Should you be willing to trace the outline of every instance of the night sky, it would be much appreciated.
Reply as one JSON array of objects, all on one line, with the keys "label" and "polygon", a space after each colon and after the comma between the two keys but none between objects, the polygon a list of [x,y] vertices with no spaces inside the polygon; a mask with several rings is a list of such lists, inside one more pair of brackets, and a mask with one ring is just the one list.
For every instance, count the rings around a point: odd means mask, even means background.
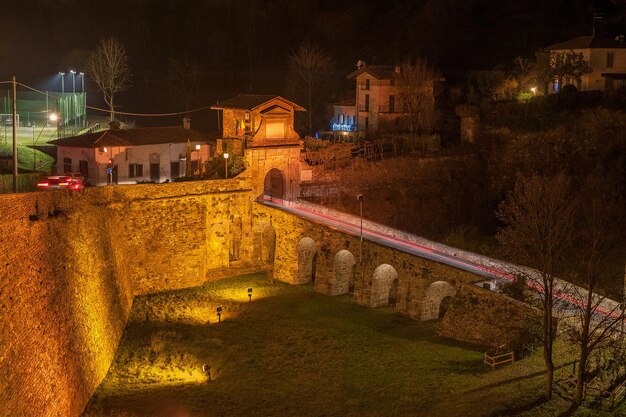
[{"label": "night sky", "polygon": [[[350,89],[350,83],[344,79],[359,58],[369,64],[394,64],[406,57],[424,56],[450,79],[469,70],[509,66],[516,55],[532,56],[534,51],[548,44],[591,33],[594,10],[604,13],[605,30],[618,30],[626,24],[624,0],[242,0],[99,0],[4,0],[0,13],[3,35],[0,39],[0,77],[3,81],[15,74],[19,80],[44,89],[61,89],[57,72],[80,67],[80,62],[88,51],[93,50],[101,36],[115,36],[127,49],[133,74],[133,88],[119,97],[124,110],[141,111],[176,111],[176,105],[163,94],[165,68],[168,60],[187,58],[198,63],[204,79],[196,103],[203,106],[239,93],[251,92],[284,94],[288,54],[304,42],[310,41],[324,48],[332,58],[345,90]],[[90,94],[90,103],[99,105],[98,94]]]}]

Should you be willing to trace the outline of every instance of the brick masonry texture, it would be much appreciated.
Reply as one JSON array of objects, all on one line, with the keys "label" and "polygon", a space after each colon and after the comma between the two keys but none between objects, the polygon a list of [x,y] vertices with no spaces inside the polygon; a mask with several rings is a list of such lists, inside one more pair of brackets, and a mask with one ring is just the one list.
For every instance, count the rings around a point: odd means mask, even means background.
[{"label": "brick masonry texture", "polygon": [[541,313],[528,305],[499,294],[471,285],[462,285],[456,295],[449,309],[438,327],[438,334],[445,337],[485,346],[497,347],[505,343],[515,349],[541,336]]}]

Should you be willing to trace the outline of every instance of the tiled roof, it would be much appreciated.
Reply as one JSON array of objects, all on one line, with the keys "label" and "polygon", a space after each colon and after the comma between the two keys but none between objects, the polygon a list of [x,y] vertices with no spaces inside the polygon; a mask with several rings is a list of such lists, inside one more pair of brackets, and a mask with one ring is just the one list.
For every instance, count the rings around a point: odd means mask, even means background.
[{"label": "tiled roof", "polygon": [[347,78],[354,78],[364,73],[368,73],[373,77],[379,80],[395,79],[399,75],[396,71],[396,66],[381,66],[365,65],[353,72],[348,75]]},{"label": "tiled roof", "polygon": [[190,129],[185,129],[179,125],[172,127],[160,127],[125,129],[110,129],[105,131],[76,136],[50,141],[50,143],[58,146],[79,147],[85,147],[92,148],[106,146],[135,146],[155,144],[180,143],[190,141],[206,141],[207,137],[196,130]]},{"label": "tiled roof", "polygon": [[306,110],[297,104],[285,99],[281,96],[273,95],[245,94],[241,94],[237,96],[223,101],[211,107],[211,109],[231,109],[252,110],[274,99],[278,99],[285,102],[294,107],[295,111],[304,111]]},{"label": "tiled roof", "polygon": [[626,48],[626,42],[610,38],[595,36],[583,36],[552,45],[545,48],[546,51],[565,50],[600,48]]}]

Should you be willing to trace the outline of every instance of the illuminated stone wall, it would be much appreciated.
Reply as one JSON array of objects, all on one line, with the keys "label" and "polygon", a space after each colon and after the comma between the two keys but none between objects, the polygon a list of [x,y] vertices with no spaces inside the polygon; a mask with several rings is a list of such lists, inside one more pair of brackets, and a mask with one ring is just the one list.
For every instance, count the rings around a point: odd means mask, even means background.
[{"label": "illuminated stone wall", "polygon": [[52,193],[31,193],[14,196],[3,196],[0,200],[0,255],[2,272],[0,283],[0,415],[5,417],[22,416],[77,416],[107,372],[121,338],[132,302],[132,290],[127,268],[122,259],[113,251],[107,213],[97,208],[87,207],[76,208],[72,199]]},{"label": "illuminated stone wall", "polygon": [[[434,305],[434,300],[442,301],[431,289],[433,295],[429,296],[428,287],[436,282],[444,281],[455,287],[461,283],[474,282],[482,279],[477,275],[399,251],[365,240],[363,244],[363,261],[361,266],[359,259],[359,237],[347,235],[339,231],[311,223],[286,212],[257,204],[254,207],[254,223],[270,223],[276,234],[276,244],[274,268],[274,277],[279,280],[294,284],[305,282],[302,271],[299,271],[298,246],[304,238],[311,238],[316,245],[315,268],[306,268],[314,270],[314,287],[316,291],[330,295],[345,293],[346,286],[343,282],[345,274],[342,267],[335,266],[336,254],[341,251],[346,251],[353,255],[356,261],[353,286],[355,302],[363,305],[374,306],[384,304],[382,285],[374,284],[375,271],[380,265],[388,264],[397,272],[397,282],[383,282],[390,293],[387,299],[391,304],[395,303],[395,310],[399,313],[415,319],[432,318],[431,310],[438,312],[438,305]],[[422,315],[426,309],[428,316]],[[337,274],[338,270],[340,275],[338,280]]]}]

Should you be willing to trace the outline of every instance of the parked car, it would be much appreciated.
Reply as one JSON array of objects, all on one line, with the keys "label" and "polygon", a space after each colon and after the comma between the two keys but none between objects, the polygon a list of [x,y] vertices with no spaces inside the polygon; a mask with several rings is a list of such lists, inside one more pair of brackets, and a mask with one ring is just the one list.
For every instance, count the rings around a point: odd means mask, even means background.
[{"label": "parked car", "polygon": [[83,190],[85,186],[84,177],[80,176],[80,174],[71,173],[58,176],[49,176],[42,180],[37,183],[38,189],[44,190],[61,189],[65,189],[74,191],[78,191]]}]

